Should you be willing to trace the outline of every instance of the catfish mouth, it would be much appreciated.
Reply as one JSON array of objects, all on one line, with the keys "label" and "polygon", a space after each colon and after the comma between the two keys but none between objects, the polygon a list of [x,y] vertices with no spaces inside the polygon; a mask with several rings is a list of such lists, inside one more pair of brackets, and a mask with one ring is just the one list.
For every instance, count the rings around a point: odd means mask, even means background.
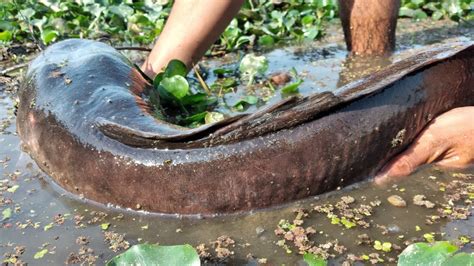
[{"label": "catfish mouth", "polygon": [[[95,124],[103,134],[126,145],[140,148],[179,149],[202,148],[233,143],[261,136],[300,125],[326,115],[363,97],[381,92],[386,87],[406,76],[437,62],[454,55],[472,46],[472,42],[458,42],[449,44],[443,44],[427,48],[415,55],[397,62],[365,78],[354,81],[341,87],[334,92],[324,92],[303,97],[293,96],[284,99],[272,105],[266,106],[251,114],[236,115],[214,123],[206,124],[196,128],[188,128],[173,124],[158,118],[154,117],[157,125],[148,130],[137,129],[123,124],[114,122],[104,117],[98,117]],[[152,89],[152,83],[150,78],[137,68],[132,68],[131,77],[133,84],[130,89],[134,96],[137,106],[147,115],[152,116],[153,108],[146,99]]]}]

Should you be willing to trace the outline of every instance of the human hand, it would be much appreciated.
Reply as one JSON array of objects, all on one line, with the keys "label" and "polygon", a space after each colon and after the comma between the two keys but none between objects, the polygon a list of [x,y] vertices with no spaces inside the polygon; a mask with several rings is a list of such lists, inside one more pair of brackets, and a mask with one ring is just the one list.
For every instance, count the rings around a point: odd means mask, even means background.
[{"label": "human hand", "polygon": [[407,149],[387,164],[375,178],[374,182],[379,185],[398,180],[411,173],[418,167],[424,164],[434,163],[436,165],[449,168],[464,168],[474,163],[474,106],[453,109],[439,116],[430,123]]}]

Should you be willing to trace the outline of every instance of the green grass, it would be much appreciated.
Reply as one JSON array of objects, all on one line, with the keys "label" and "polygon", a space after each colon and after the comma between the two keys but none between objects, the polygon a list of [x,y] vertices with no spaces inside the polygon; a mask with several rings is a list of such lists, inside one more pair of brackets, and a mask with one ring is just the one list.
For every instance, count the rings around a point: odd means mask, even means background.
[{"label": "green grass", "polygon": [[[0,0],[0,43],[9,44],[13,42],[20,43],[33,40],[33,36],[39,41],[46,45],[62,39],[77,37],[96,39],[109,39],[113,42],[136,44],[150,44],[160,33],[171,9],[172,1],[161,0],[20,0]],[[336,17],[338,10],[336,0],[288,0],[284,1],[255,0],[247,1],[238,16],[232,22],[212,48],[226,51],[255,46],[271,46],[277,43],[292,41],[313,40],[319,38],[324,35],[324,23]],[[474,0],[404,0],[399,15],[416,19],[425,19],[429,17],[436,19],[448,18],[457,21],[464,19],[469,20],[473,19]]]}]

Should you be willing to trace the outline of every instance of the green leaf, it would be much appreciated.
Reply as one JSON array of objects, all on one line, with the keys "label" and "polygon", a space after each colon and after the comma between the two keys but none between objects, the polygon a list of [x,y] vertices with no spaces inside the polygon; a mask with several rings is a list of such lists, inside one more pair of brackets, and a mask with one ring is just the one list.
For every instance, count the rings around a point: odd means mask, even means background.
[{"label": "green leaf", "polygon": [[458,248],[446,241],[439,241],[432,244],[422,243],[416,243],[412,244],[405,249],[399,256],[398,266],[426,265],[439,265],[456,252]]},{"label": "green leaf", "polygon": [[435,242],[435,238],[433,234],[429,233],[425,233],[423,236],[426,240],[426,241],[430,243]]},{"label": "green leaf", "polygon": [[379,250],[386,252],[390,252],[391,250],[392,244],[390,242],[386,242],[382,243],[380,241],[376,240],[375,242],[374,240],[374,249]]},{"label": "green leaf", "polygon": [[153,84],[156,89],[161,83],[164,78],[170,78],[174,76],[179,76],[186,77],[187,73],[187,69],[185,64],[179,60],[175,59],[172,59],[168,64],[164,70],[156,75],[153,81]]},{"label": "green leaf", "polygon": [[336,216],[332,216],[331,219],[331,224],[340,224],[340,218],[339,218]]},{"label": "green leaf", "polygon": [[474,266],[474,253],[470,253],[470,254],[462,252],[450,257],[443,262],[442,261],[441,266],[455,266],[459,265],[468,266]]},{"label": "green leaf", "polygon": [[233,105],[233,107],[237,109],[238,111],[242,111],[246,105],[253,105],[257,103],[258,102],[258,98],[256,96],[250,95],[248,95],[242,98]]},{"label": "green leaf", "polygon": [[353,222],[352,222],[344,217],[341,218],[341,223],[348,229],[352,228],[353,227],[357,225]]},{"label": "green leaf", "polygon": [[0,32],[0,41],[7,42],[12,40],[13,36],[13,34],[9,31],[8,30],[6,31]]},{"label": "green leaf", "polygon": [[3,218],[1,219],[4,220],[8,219],[12,216],[12,212],[11,208],[7,208],[3,210],[2,213]]},{"label": "green leaf", "polygon": [[237,85],[237,81],[234,78],[230,77],[229,78],[225,78],[220,81],[220,85],[221,84],[223,88],[227,88],[234,87]]},{"label": "green leaf", "polygon": [[175,59],[174,59],[170,61],[167,66],[164,73],[164,77],[172,77],[177,75],[179,76],[186,77],[188,71],[186,66],[182,61]]},{"label": "green leaf", "polygon": [[246,54],[241,61],[239,66],[239,70],[244,78],[247,78],[249,81],[249,85],[254,82],[253,81],[254,77],[257,75],[264,75],[268,68],[268,63],[267,59],[263,56],[257,56],[253,54]]},{"label": "green leaf", "polygon": [[43,249],[39,251],[34,254],[34,259],[40,259],[44,257],[44,254],[45,256],[48,252],[48,249]]},{"label": "green leaf", "polygon": [[156,88],[158,87],[165,76],[164,72],[161,72],[157,74],[154,79],[153,82],[154,87]]},{"label": "green leaf", "polygon": [[53,227],[55,225],[52,223],[50,223],[44,226],[44,231],[47,231]]},{"label": "green leaf", "polygon": [[187,105],[191,106],[206,102],[208,101],[208,97],[207,94],[203,93],[195,93],[197,94],[188,95],[184,96],[181,100],[181,102],[183,105]]},{"label": "green leaf", "polygon": [[392,244],[389,242],[384,242],[382,245],[382,251],[386,252],[390,252],[391,250]]},{"label": "green leaf", "polygon": [[183,121],[185,124],[200,123],[204,122],[205,118],[207,114],[207,112],[200,112],[202,113],[198,113],[191,116],[186,117]]},{"label": "green leaf", "polygon": [[175,75],[175,76],[164,78],[163,79],[160,84],[164,89],[175,97],[175,98],[180,99],[187,95],[189,91],[189,85],[187,81],[183,76]]},{"label": "green leaf", "polygon": [[309,253],[305,253],[303,256],[304,261],[310,266],[326,266],[328,262],[321,258],[316,256],[316,255]]},{"label": "green leaf", "polygon": [[275,41],[273,37],[269,35],[263,35],[258,39],[258,43],[259,45],[269,47],[274,45],[275,43]]},{"label": "green leaf", "polygon": [[7,189],[8,192],[13,193],[19,188],[19,185],[15,185]]},{"label": "green leaf", "polygon": [[188,245],[164,246],[149,244],[140,244],[132,247],[123,253],[115,257],[107,263],[107,266],[144,265],[168,265],[191,266],[196,266],[200,265],[200,260],[198,254],[192,246]]},{"label": "green leaf", "polygon": [[205,124],[208,124],[218,122],[225,119],[224,115],[218,112],[207,112],[207,114],[205,116]]},{"label": "green leaf", "polygon": [[231,69],[221,68],[217,68],[213,70],[213,73],[216,75],[222,75],[229,74],[233,73],[233,70]]},{"label": "green leaf", "polygon": [[320,31],[318,26],[313,26],[309,28],[304,30],[304,37],[308,40],[315,40],[318,35],[319,35]]},{"label": "green leaf", "polygon": [[302,79],[298,79],[297,81],[287,85],[281,89],[282,93],[287,93],[285,94],[294,93],[298,92],[298,88],[303,82],[303,80]]},{"label": "green leaf", "polygon": [[434,20],[438,20],[442,18],[443,18],[444,14],[440,11],[435,11],[434,13],[433,11],[432,17]]},{"label": "green leaf", "polygon": [[110,227],[110,223],[102,223],[100,226],[102,230],[106,230]]},{"label": "green leaf", "polygon": [[125,19],[132,16],[134,12],[134,10],[133,8],[129,6],[124,4],[121,4],[117,6],[110,6],[108,10],[112,13],[117,15]]},{"label": "green leaf", "polygon": [[47,29],[41,33],[41,38],[44,43],[44,44],[48,44],[55,40],[59,35],[58,31]]}]

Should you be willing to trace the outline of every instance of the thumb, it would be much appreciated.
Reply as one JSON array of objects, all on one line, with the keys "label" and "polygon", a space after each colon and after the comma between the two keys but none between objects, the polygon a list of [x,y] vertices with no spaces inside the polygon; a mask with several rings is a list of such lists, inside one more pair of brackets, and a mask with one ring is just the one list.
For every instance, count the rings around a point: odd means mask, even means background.
[{"label": "thumb", "polygon": [[433,149],[433,140],[432,135],[428,132],[424,131],[421,134],[408,149],[403,152],[397,156],[384,166],[377,176],[375,177],[374,182],[378,185],[386,184],[387,183],[398,178],[409,175],[418,167],[424,164],[432,162],[435,158],[432,158],[434,154]]}]

